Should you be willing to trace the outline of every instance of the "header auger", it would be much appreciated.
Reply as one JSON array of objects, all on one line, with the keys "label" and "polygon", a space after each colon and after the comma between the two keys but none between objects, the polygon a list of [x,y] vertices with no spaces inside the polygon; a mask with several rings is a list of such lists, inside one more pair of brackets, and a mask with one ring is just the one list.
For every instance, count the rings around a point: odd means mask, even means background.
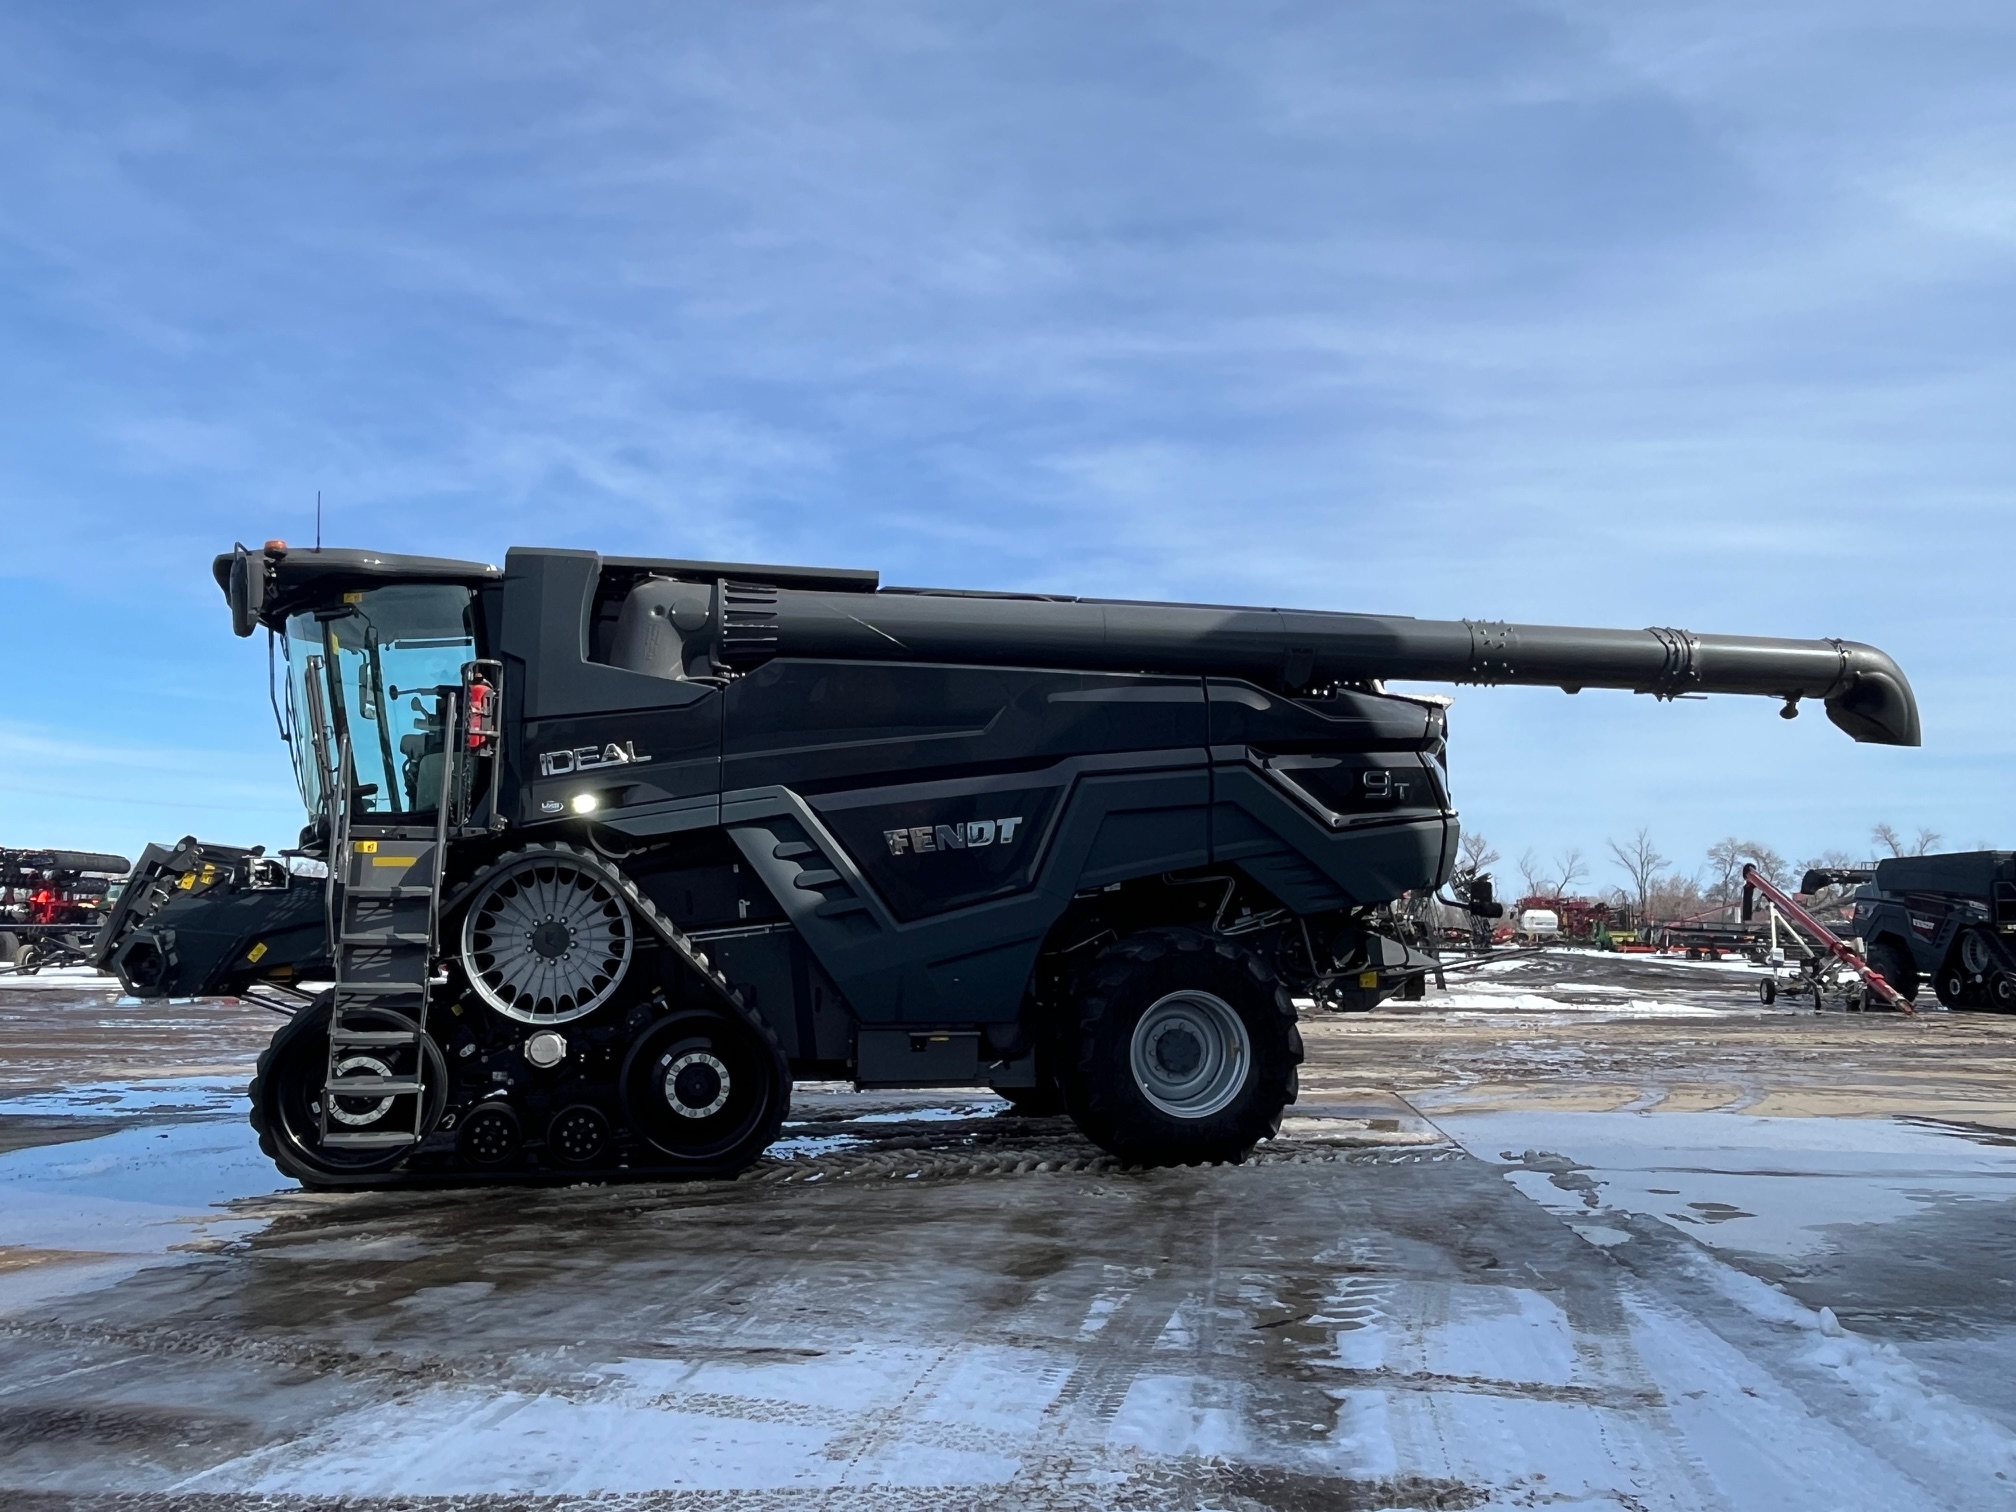
[{"label": "header auger", "polygon": [[1278,1127],[1301,1057],[1293,997],[1334,1009],[1371,1007],[1422,966],[1389,931],[1388,904],[1448,881],[1457,847],[1440,702],[1386,691],[1386,678],[1623,689],[1665,697],[1722,692],[1818,702],[1857,741],[1918,743],[1910,685],[1888,656],[1859,644],[882,588],[873,572],[512,550],[504,566],[271,544],[217,560],[237,632],[270,631],[285,647],[284,730],[309,818],[297,855],[327,864],[326,882],[274,857],[191,841],[148,851],[100,939],[97,956],[142,995],[258,992],[299,1005],[261,1062],[252,1117],[279,1166],[313,1185],[627,1174],[727,1174],[755,1160],[780,1127],[793,1078],[844,1078],[866,1087],[990,1085],[1025,1111],[1064,1111],[1107,1150],[1142,1164],[1235,1159]]}]

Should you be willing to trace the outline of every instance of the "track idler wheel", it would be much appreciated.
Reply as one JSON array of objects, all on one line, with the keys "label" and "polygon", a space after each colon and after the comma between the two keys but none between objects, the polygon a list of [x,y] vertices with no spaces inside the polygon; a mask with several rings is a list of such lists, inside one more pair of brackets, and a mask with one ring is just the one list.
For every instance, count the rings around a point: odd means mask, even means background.
[{"label": "track idler wheel", "polygon": [[[323,1145],[322,1109],[329,1043],[330,995],[325,993],[283,1025],[262,1055],[250,1089],[251,1119],[263,1151],[283,1172],[309,1186],[353,1185],[398,1166],[412,1154],[418,1142],[364,1150]],[[418,1123],[422,1137],[438,1122],[445,1102],[448,1078],[445,1060],[432,1038],[422,1035],[418,1046],[366,1047],[349,1052],[338,1064],[338,1085],[345,1074],[373,1078],[412,1076],[417,1064],[425,1106]],[[345,1097],[338,1093],[329,1114],[330,1131],[343,1133],[410,1132],[415,1128],[415,1095]],[[360,1030],[413,1032],[413,1020],[394,1011],[348,1010],[345,1021]]]},{"label": "track idler wheel", "polygon": [[599,1163],[610,1149],[613,1136],[609,1120],[600,1109],[588,1104],[579,1104],[563,1110],[552,1118],[547,1131],[547,1146],[557,1160],[567,1165],[585,1167]]},{"label": "track idler wheel", "polygon": [[463,1163],[473,1168],[486,1171],[500,1171],[515,1164],[523,1149],[524,1139],[522,1124],[514,1109],[502,1102],[480,1103],[465,1119],[457,1137],[457,1153]]},{"label": "track idler wheel", "polygon": [[726,1009],[698,1008],[675,1011],[649,1026],[630,1047],[621,1076],[623,1109],[636,1133],[652,1147],[658,1164],[691,1174],[726,1174],[750,1164],[776,1136],[789,1104],[789,1070],[775,1038],[756,1024]]}]

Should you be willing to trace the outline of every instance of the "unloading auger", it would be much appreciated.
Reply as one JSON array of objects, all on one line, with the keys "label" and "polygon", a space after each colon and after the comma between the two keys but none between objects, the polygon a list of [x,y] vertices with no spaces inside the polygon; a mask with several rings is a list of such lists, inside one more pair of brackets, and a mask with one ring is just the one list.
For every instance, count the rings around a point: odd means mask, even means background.
[{"label": "unloading auger", "polygon": [[285,653],[285,692],[274,697],[310,822],[286,857],[186,840],[147,851],[98,942],[97,957],[140,995],[254,992],[298,1004],[261,1061],[251,1112],[265,1148],[286,1172],[314,1185],[620,1174],[720,1175],[751,1163],[778,1132],[794,1078],[845,1079],[864,1087],[991,1086],[1026,1112],[1061,1111],[1123,1160],[1153,1164],[1235,1159],[1277,1129],[1302,1057],[1294,996],[1334,1009],[1371,1007],[1422,966],[1386,929],[1389,903],[1448,880],[1457,848],[1441,701],[1387,691],[1386,679],[1624,689],[1663,698],[1723,692],[1818,703],[1856,741],[1918,744],[1911,687],[1890,657],[1859,644],[880,587],[874,572],[511,550],[504,566],[270,543],[216,561],[238,634],[267,630]]}]

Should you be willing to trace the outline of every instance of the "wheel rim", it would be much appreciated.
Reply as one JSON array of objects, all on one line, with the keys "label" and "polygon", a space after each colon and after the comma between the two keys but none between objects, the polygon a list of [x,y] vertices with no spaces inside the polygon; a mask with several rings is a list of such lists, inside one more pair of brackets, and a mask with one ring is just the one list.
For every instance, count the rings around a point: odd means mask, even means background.
[{"label": "wheel rim", "polygon": [[[391,1110],[394,1100],[391,1096],[371,1098],[339,1095],[333,1098],[329,1111],[330,1119],[353,1131],[365,1132],[380,1124]],[[394,1074],[387,1062],[375,1056],[353,1055],[340,1060],[336,1067],[337,1083],[346,1077],[363,1076],[389,1078]]]},{"label": "wheel rim", "polygon": [[1963,937],[1961,944],[1961,961],[1967,970],[1978,975],[1988,970],[1993,960],[1991,948],[1979,933],[1970,932]]},{"label": "wheel rim", "polygon": [[1130,1042],[1130,1067],[1139,1091],[1154,1107],[1176,1118],[1202,1119],[1223,1110],[1238,1096],[1249,1076],[1252,1058],[1250,1038],[1243,1020],[1227,1001],[1207,992],[1188,990],[1165,995],[1150,1006],[1137,1022]]},{"label": "wheel rim", "polygon": [[771,1051],[754,1030],[728,1014],[707,1009],[672,1014],[644,1031],[627,1055],[622,1080],[624,1111],[637,1132],[662,1154],[687,1163],[721,1160],[757,1134],[774,1110],[781,1086]]},{"label": "wheel rim", "polygon": [[530,1024],[559,1024],[584,1017],[606,1003],[620,985],[634,950],[634,931],[628,908],[612,884],[595,871],[564,857],[544,857],[517,865],[489,882],[470,906],[463,925],[463,963],[477,997],[508,1018]]},{"label": "wheel rim", "polygon": [[506,1105],[493,1103],[475,1109],[464,1123],[458,1139],[458,1146],[464,1158],[472,1164],[485,1167],[499,1167],[511,1161],[522,1143],[521,1127],[517,1115]]},{"label": "wheel rim", "polygon": [[610,1142],[610,1123],[598,1108],[588,1105],[577,1105],[556,1115],[548,1131],[548,1143],[561,1160],[573,1165],[591,1164],[604,1153]]}]

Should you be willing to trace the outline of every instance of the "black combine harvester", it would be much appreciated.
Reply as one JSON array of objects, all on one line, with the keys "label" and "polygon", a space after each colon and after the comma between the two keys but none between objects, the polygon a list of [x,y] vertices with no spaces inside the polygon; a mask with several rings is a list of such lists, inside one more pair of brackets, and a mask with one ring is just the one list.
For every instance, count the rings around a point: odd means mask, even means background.
[{"label": "black combine harvester", "polygon": [[1908,1000],[1916,997],[1922,982],[1929,981],[1940,1004],[1947,1008],[2016,1012],[2016,852],[1980,851],[1886,858],[1870,870],[1808,873],[1807,882],[1857,883],[1853,931],[1867,941],[1868,961]]},{"label": "black combine harvester", "polygon": [[1302,1054],[1291,993],[1337,1008],[1370,1006],[1423,964],[1385,931],[1391,902],[1450,880],[1459,830],[1447,791],[1443,703],[1386,692],[1383,678],[1621,688],[1667,698],[1714,691],[1816,701],[1855,740],[1916,745],[1915,700],[1895,663],[1866,645],[959,592],[879,589],[875,573],[511,550],[504,566],[272,544],[217,559],[238,634],[267,628],[285,645],[284,733],[310,817],[299,852],[327,863],[326,882],[279,858],[190,841],[148,849],[101,937],[97,955],[137,994],[287,993],[299,1006],[264,1056],[251,1094],[262,1145],[287,1174],[314,1185],[541,1176],[729,1174],[754,1160],[779,1131],[794,1078],[847,1079],[863,1087],[990,1086],[1024,1109],[1060,1108],[1109,1152],[1148,1165],[1237,1158],[1278,1127]]}]

